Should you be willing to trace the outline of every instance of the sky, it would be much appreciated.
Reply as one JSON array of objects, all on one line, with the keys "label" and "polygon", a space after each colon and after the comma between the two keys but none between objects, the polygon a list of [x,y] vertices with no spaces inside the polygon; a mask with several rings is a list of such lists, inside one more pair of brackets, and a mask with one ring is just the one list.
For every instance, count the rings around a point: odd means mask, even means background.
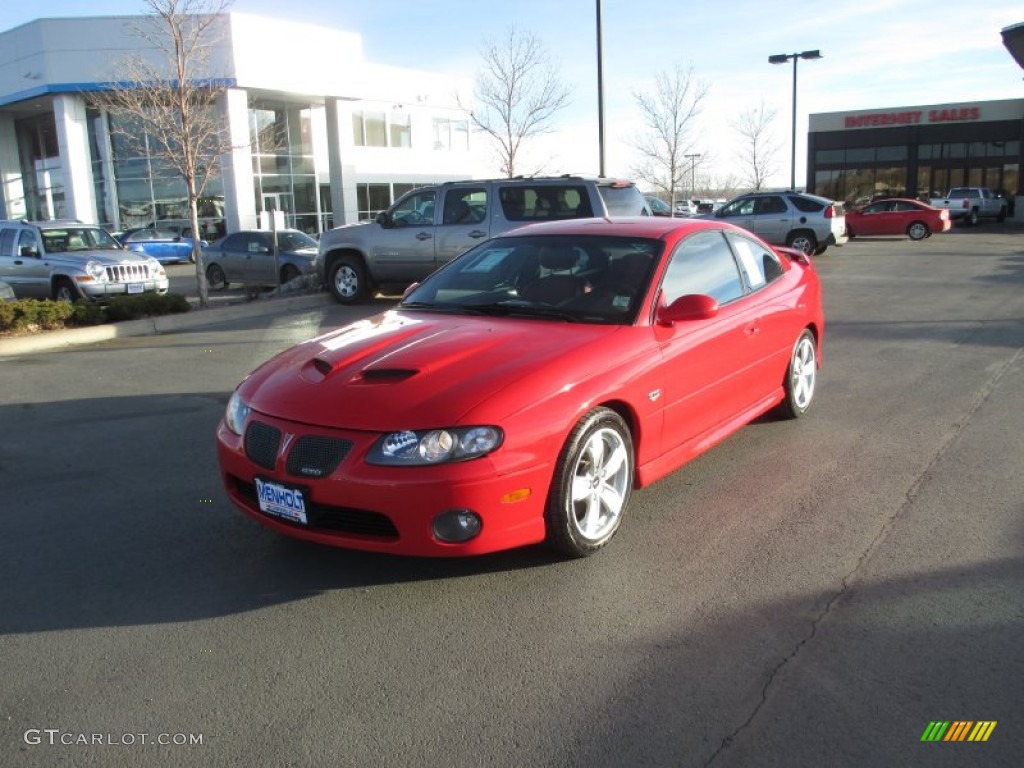
[{"label": "sky", "polygon": [[[948,0],[855,0],[845,3],[787,0],[732,0],[728,3],[686,0],[641,3],[636,0],[602,0],[606,174],[629,179],[638,159],[633,144],[643,125],[635,100],[636,92],[651,92],[659,74],[677,67],[692,68],[693,78],[709,87],[690,134],[691,153],[699,153],[695,176],[709,184],[745,175],[745,166],[738,158],[745,144],[732,126],[738,115],[761,105],[776,112],[770,128],[777,151],[769,186],[789,186],[792,119],[792,64],[770,66],[768,55],[819,49],[823,58],[798,63],[796,178],[799,186],[805,175],[808,114],[1024,97],[1024,74],[1003,45],[999,30],[1024,21],[1024,5],[1018,0],[983,0],[969,5]],[[490,39],[500,38],[511,25],[538,38],[559,66],[562,81],[573,91],[570,105],[555,117],[553,132],[531,143],[524,157],[524,171],[595,174],[599,171],[596,0],[292,0],[234,0],[233,11],[327,26],[361,34],[365,59],[375,63],[472,77],[481,65],[481,48]],[[142,0],[35,0],[31,3],[5,3],[4,29],[44,17],[93,16],[144,13],[148,8]],[[481,173],[498,175],[498,164],[482,134],[473,140],[481,156]]]}]

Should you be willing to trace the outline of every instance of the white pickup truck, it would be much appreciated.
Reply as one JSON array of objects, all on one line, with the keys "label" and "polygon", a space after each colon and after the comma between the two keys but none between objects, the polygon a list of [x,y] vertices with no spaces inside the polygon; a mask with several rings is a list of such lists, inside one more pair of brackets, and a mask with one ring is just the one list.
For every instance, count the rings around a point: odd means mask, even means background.
[{"label": "white pickup truck", "polygon": [[932,206],[948,210],[952,221],[962,221],[966,224],[972,226],[977,225],[981,218],[993,218],[1002,223],[1007,216],[1008,204],[1006,199],[996,194],[987,188],[975,187],[956,187],[949,190],[948,194],[943,198],[935,198],[930,201]]}]

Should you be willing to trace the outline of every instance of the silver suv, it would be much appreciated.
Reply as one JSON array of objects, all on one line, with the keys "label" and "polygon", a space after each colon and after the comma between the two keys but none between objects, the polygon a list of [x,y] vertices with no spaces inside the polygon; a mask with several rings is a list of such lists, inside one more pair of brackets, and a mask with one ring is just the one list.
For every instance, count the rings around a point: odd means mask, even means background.
[{"label": "silver suv", "polygon": [[786,191],[788,192],[754,193],[743,195],[727,203],[716,211],[703,217],[724,220],[753,232],[768,243],[796,248],[808,254],[821,254],[831,245],[841,246],[848,241],[843,204],[809,194]]},{"label": "silver suv", "polygon": [[317,273],[339,303],[352,304],[368,298],[375,289],[387,285],[403,287],[422,279],[442,265],[481,242],[519,226],[535,222],[562,219],[620,216],[651,216],[646,200],[632,182],[612,179],[562,176],[450,182],[418,188],[404,195],[374,221],[335,228],[321,235],[316,265]]},{"label": "silver suv", "polygon": [[102,300],[114,295],[150,292],[167,293],[168,279],[163,266],[152,257],[126,249],[102,228],[75,221],[0,221],[0,280],[10,285],[17,298],[48,298],[73,301],[79,298]]}]

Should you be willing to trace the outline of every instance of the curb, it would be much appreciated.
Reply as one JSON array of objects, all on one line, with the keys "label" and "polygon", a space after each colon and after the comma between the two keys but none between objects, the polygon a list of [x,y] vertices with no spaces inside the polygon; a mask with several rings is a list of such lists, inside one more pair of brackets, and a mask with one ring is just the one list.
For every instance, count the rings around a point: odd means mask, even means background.
[{"label": "curb", "polygon": [[187,313],[168,315],[83,328],[38,333],[31,335],[0,339],[0,357],[4,357],[63,349],[69,347],[96,343],[124,337],[157,335],[250,317],[304,310],[331,303],[328,293],[319,293],[314,295],[265,299],[241,304],[203,309],[194,309]]}]

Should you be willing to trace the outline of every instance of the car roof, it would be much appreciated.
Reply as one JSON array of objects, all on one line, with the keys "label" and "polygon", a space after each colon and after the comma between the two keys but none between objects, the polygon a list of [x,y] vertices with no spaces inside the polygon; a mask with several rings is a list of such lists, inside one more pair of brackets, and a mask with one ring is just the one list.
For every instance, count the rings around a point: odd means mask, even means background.
[{"label": "car roof", "polygon": [[612,236],[661,238],[669,234],[682,230],[682,234],[710,229],[725,230],[737,230],[731,224],[711,220],[645,216],[639,217],[569,219],[547,222],[532,223],[502,234],[498,237],[543,235]]}]

